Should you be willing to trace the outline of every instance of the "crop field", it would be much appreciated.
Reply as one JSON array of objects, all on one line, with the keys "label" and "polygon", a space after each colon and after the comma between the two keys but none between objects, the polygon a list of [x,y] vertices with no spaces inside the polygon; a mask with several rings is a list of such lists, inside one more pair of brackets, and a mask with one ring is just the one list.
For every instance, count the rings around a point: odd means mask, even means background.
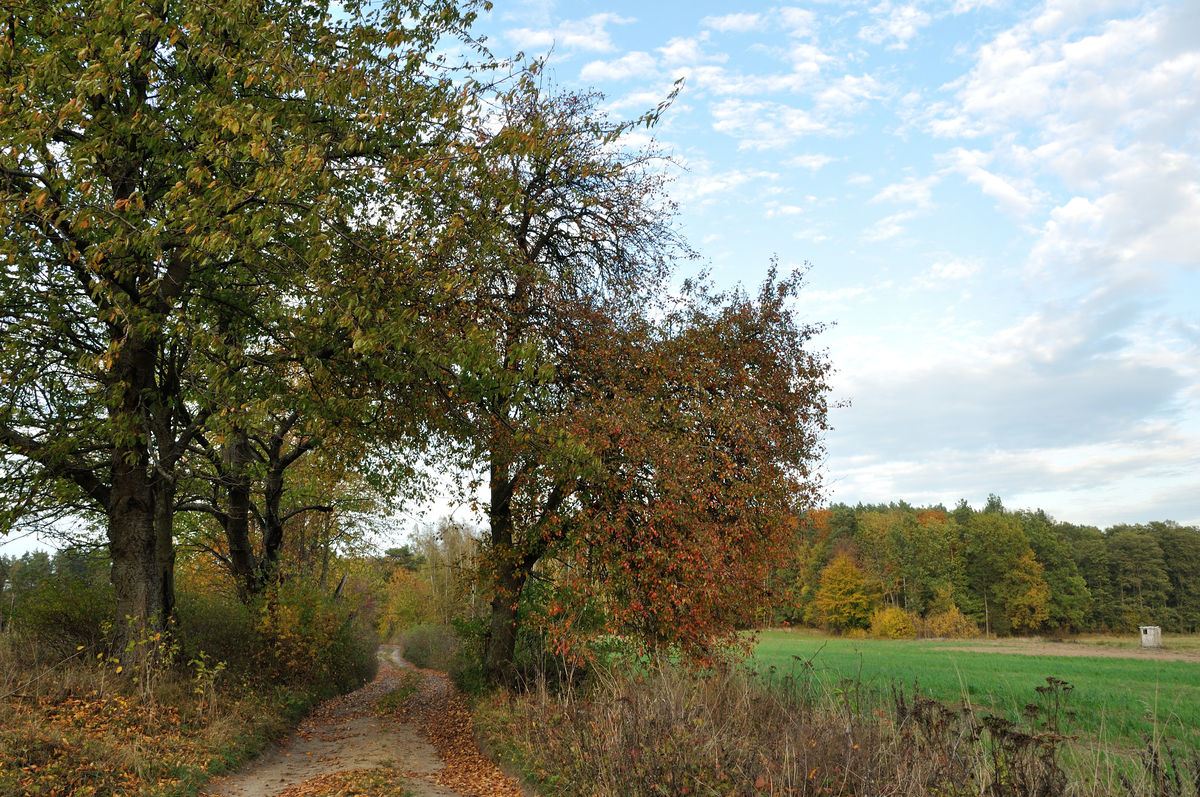
[{"label": "crop field", "polygon": [[952,705],[970,705],[983,712],[1018,719],[1026,705],[1037,702],[1036,687],[1045,685],[1047,676],[1061,679],[1073,685],[1068,708],[1076,713],[1064,730],[1079,735],[1084,746],[1096,745],[1116,750],[1140,748],[1147,738],[1161,738],[1193,749],[1200,748],[1200,639],[1165,637],[1162,651],[1141,651],[1135,635],[1128,640],[1094,636],[1071,642],[1049,642],[1037,640],[964,640],[960,641],[845,639],[806,631],[774,630],[761,632],[754,659],[759,668],[779,676],[807,677],[837,699],[864,703],[889,698],[894,683],[911,692],[914,682],[926,694]]}]

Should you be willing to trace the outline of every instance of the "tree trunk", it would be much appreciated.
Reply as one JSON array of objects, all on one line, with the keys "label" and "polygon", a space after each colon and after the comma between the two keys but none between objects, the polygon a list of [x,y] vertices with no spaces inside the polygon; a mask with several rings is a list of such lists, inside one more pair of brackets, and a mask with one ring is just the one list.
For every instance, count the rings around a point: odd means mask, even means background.
[{"label": "tree trunk", "polygon": [[257,567],[249,537],[251,499],[251,481],[246,469],[249,459],[248,441],[244,432],[238,431],[231,435],[232,441],[226,452],[226,482],[228,497],[228,511],[225,530],[229,553],[229,558],[239,597],[244,603],[260,591]]},{"label": "tree trunk", "polygon": [[284,537],[283,521],[281,507],[283,492],[283,479],[281,470],[272,464],[267,474],[264,490],[263,521],[263,560],[261,564],[261,580],[265,583],[275,576]]},{"label": "tree trunk", "polygon": [[495,558],[494,591],[483,665],[485,678],[491,683],[511,683],[515,675],[515,649],[518,630],[518,607],[521,593],[532,566],[513,546],[513,521],[511,501],[514,486],[509,475],[509,463],[493,453],[490,471],[491,478],[489,516],[491,536],[491,555]]},{"label": "tree trunk", "polygon": [[144,662],[156,643],[153,635],[163,630],[166,612],[164,601],[166,590],[160,563],[155,515],[155,498],[148,474],[148,457],[144,446],[134,444],[115,448],[108,516],[108,538],[112,564],[111,577],[116,597],[115,642],[117,656],[131,671]]},{"label": "tree trunk", "polygon": [[113,440],[107,513],[109,549],[112,561],[111,577],[115,594],[114,641],[117,655],[130,676],[155,656],[173,596],[163,570],[168,554],[159,550],[159,521],[156,493],[149,452],[150,431],[146,422],[152,410],[145,405],[155,394],[155,343],[132,332],[122,332],[113,361],[111,390],[113,398],[108,407]]},{"label": "tree trunk", "polygon": [[175,549],[173,543],[173,526],[176,484],[174,475],[168,476],[159,473],[154,481],[154,517],[156,544],[156,564],[160,579],[161,603],[164,622],[168,628],[175,609],[174,580]]}]

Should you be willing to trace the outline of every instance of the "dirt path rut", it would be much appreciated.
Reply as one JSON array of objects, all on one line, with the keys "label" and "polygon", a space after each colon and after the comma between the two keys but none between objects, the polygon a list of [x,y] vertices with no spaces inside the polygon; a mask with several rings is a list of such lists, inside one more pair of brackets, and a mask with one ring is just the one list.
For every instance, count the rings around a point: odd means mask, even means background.
[{"label": "dirt path rut", "polygon": [[[416,797],[521,797],[521,789],[478,751],[468,710],[444,674],[414,669],[401,660],[394,647],[384,646],[378,677],[356,692],[323,702],[302,722],[290,738],[237,773],[214,781],[204,793],[210,797],[308,797],[362,794],[412,795]],[[389,711],[380,710],[379,700],[398,688],[414,689],[413,694]]]}]

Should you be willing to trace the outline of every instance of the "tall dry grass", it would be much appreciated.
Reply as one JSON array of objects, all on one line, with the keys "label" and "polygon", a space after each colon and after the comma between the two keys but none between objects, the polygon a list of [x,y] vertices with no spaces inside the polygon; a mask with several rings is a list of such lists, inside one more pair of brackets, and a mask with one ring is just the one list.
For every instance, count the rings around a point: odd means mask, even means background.
[{"label": "tall dry grass", "polygon": [[881,705],[850,681],[828,688],[807,677],[802,661],[795,674],[761,676],[735,667],[698,675],[665,663],[641,670],[613,669],[595,672],[588,688],[556,691],[539,681],[527,693],[498,695],[480,704],[481,725],[499,753],[517,765],[542,794],[555,795],[900,795],[915,797],[1039,797],[1125,795],[1136,797],[1194,797],[1200,793],[1200,763],[1160,752],[1145,754],[1145,766],[1112,766],[1104,778],[1086,777],[1067,763],[1073,738],[1068,732],[1070,685],[1050,678],[1039,690],[1020,723],[938,703],[914,690],[896,690],[889,704]]}]

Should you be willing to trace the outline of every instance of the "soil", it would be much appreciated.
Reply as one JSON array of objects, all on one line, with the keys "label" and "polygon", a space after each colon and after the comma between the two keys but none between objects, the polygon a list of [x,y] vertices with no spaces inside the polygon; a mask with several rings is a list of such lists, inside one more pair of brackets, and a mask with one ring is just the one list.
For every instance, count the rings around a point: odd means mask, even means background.
[{"label": "soil", "polygon": [[[355,692],[323,702],[299,726],[294,734],[278,747],[261,756],[239,772],[211,782],[204,794],[210,797],[312,797],[345,793],[337,773],[383,770],[402,784],[413,797],[521,797],[521,787],[481,754],[475,741],[469,711],[444,673],[415,669],[401,659],[395,646],[383,646],[379,673],[374,681]],[[378,699],[401,685],[406,670],[420,674],[419,689],[393,712],[384,715],[376,706]]]},{"label": "soil", "polygon": [[980,641],[969,646],[956,646],[956,649],[974,652],[984,652],[1047,656],[1070,656],[1100,658],[1118,658],[1200,662],[1200,652],[1194,651],[1172,650],[1168,648],[1145,648],[1106,646],[1098,644],[1088,644],[1069,641],[1037,641],[1021,639]]}]

